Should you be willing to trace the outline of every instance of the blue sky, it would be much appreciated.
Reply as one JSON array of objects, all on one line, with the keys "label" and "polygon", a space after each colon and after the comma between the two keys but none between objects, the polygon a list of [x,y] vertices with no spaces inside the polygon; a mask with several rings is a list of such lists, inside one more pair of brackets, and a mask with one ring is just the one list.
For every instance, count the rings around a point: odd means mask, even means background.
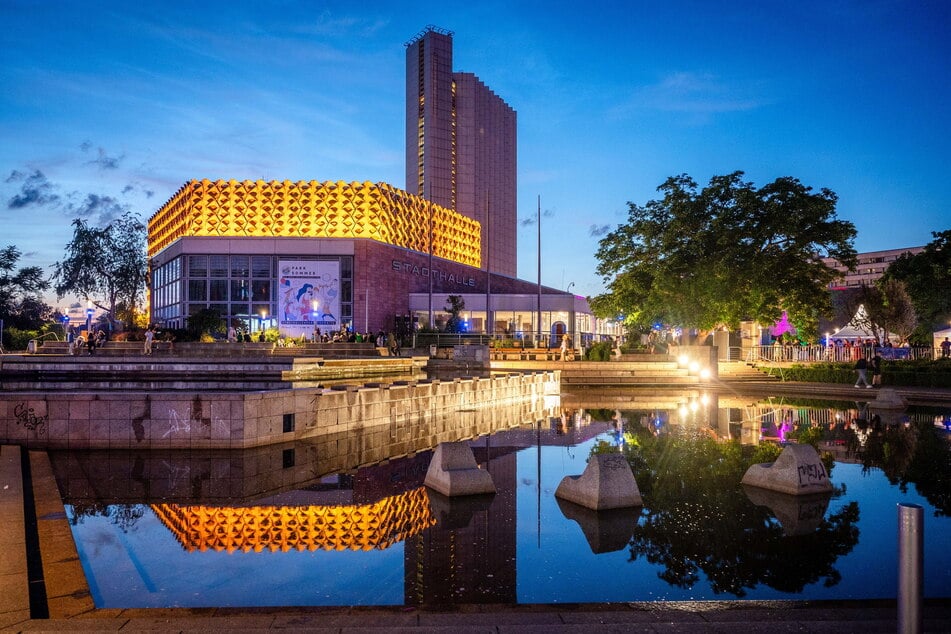
[{"label": "blue sky", "polygon": [[588,296],[602,290],[594,256],[599,237],[626,219],[627,202],[646,203],[666,177],[686,172],[702,185],[712,176],[742,170],[758,186],[784,175],[839,194],[838,216],[856,223],[858,251],[925,245],[933,232],[950,228],[947,199],[951,62],[951,3],[947,1],[844,1],[496,2],[28,2],[0,2],[0,245],[15,244],[26,254],[21,263],[48,266],[61,258],[76,216],[98,225],[128,208],[147,219],[187,180],[196,178],[382,181],[404,187],[404,44],[429,23],[454,32],[454,69],[476,74],[518,112],[519,276],[536,278],[536,199],[541,196],[543,283]]}]

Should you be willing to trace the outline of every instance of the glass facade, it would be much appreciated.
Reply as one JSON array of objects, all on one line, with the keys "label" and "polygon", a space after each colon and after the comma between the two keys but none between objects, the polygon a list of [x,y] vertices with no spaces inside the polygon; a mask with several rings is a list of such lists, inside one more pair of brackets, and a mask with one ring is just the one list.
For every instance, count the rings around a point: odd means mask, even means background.
[{"label": "glass facade", "polygon": [[[254,255],[185,255],[173,259],[151,271],[151,300],[153,321],[170,328],[184,328],[188,316],[207,308],[218,310],[224,318],[238,318],[245,322],[253,332],[273,326],[276,312],[277,262],[289,256]],[[353,256],[326,258],[295,256],[299,260],[336,260],[340,262],[340,284],[341,322],[348,325],[352,324],[353,304]]]}]

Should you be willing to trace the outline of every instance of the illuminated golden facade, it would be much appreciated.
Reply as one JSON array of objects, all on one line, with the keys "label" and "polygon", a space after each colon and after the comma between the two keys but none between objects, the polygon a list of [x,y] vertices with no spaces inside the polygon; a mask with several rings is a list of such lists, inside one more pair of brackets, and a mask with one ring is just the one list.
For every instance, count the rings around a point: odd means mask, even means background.
[{"label": "illuminated golden facade", "polygon": [[317,506],[264,506],[242,507],[186,506],[171,504],[151,505],[153,512],[174,535],[187,551],[234,551],[345,550],[385,549],[437,524],[430,510],[429,499],[424,487],[416,489],[366,505]]},{"label": "illuminated golden facade", "polygon": [[187,183],[150,218],[148,225],[148,255],[152,257],[182,237],[235,237],[364,238],[424,253],[430,253],[430,222],[432,226],[432,256],[479,268],[481,260],[481,229],[478,221],[383,183],[358,182],[276,181],[195,180]]}]

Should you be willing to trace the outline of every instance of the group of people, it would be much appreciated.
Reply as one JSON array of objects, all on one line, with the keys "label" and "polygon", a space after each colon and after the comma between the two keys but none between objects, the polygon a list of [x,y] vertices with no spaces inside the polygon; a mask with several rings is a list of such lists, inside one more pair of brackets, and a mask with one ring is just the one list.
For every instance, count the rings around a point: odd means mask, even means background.
[{"label": "group of people", "polygon": [[88,334],[85,336],[76,334],[71,327],[67,332],[66,339],[68,347],[68,354],[71,356],[79,356],[85,348],[86,355],[91,356],[95,354],[96,348],[101,347],[107,339],[107,335],[103,329],[99,329],[94,333]]}]

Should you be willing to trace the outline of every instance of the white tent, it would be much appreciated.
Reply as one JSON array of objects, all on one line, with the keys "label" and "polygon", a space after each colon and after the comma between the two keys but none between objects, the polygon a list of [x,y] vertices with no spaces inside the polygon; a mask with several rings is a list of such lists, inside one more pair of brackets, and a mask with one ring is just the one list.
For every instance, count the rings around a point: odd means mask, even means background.
[{"label": "white tent", "polygon": [[[876,338],[876,334],[867,328],[868,318],[864,305],[860,305],[853,317],[845,326],[830,334],[830,339],[835,340],[835,339],[848,340]],[[888,333],[889,340],[897,343],[898,337],[892,333]]]}]

